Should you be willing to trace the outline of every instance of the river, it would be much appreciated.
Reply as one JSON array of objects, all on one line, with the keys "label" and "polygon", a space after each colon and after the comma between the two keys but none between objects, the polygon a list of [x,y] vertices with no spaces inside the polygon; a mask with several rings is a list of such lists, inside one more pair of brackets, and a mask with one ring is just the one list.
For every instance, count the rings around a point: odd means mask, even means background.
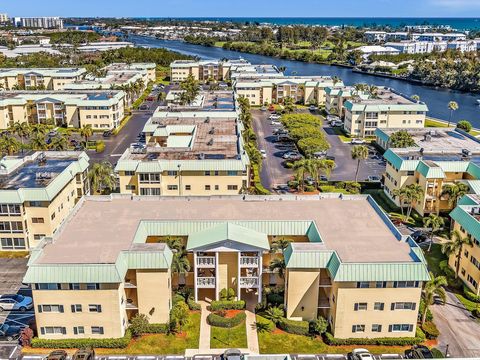
[{"label": "river", "polygon": [[456,101],[460,108],[454,112],[452,121],[457,122],[464,119],[470,121],[474,127],[480,128],[480,107],[475,100],[480,99],[480,94],[467,93],[446,89],[424,86],[406,81],[387,78],[372,75],[356,73],[348,68],[280,59],[271,57],[226,50],[221,48],[200,46],[179,41],[162,40],[138,36],[131,36],[127,39],[139,46],[150,47],[160,47],[205,59],[219,59],[226,58],[233,59],[241,57],[255,64],[273,64],[278,67],[286,66],[286,74],[309,75],[320,75],[339,76],[347,86],[357,83],[365,83],[391,87],[407,95],[418,95],[422,101],[428,105],[429,109],[428,115],[435,118],[448,120],[450,113],[448,106],[449,101]]}]

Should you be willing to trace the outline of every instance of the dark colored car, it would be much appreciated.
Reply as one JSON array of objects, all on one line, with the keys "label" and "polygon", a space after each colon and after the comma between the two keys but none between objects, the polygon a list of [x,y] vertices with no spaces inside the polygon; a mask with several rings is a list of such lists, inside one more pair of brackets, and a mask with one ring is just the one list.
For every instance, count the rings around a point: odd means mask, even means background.
[{"label": "dark colored car", "polygon": [[412,349],[406,350],[405,351],[405,358],[410,359],[430,359],[434,358],[432,353],[426,346],[422,345],[416,345],[411,348]]},{"label": "dark colored car", "polygon": [[410,235],[415,242],[420,243],[424,242],[428,240],[428,235],[423,232],[419,230],[414,232]]},{"label": "dark colored car", "polygon": [[83,145],[79,144],[77,144],[74,149],[76,151],[83,151],[85,149]]},{"label": "dark colored car", "polygon": [[76,351],[72,357],[72,360],[94,360],[95,356],[95,352],[93,348],[86,348],[84,349],[80,349]]},{"label": "dark colored car", "polygon": [[12,326],[4,323],[4,324],[0,325],[0,340],[3,341],[11,341],[19,339],[21,328],[16,326]]},{"label": "dark colored car", "polygon": [[46,357],[46,360],[66,360],[68,356],[67,352],[63,350],[56,350],[52,352]]},{"label": "dark colored car", "polygon": [[112,136],[112,131],[110,130],[105,131],[103,133],[103,137],[108,138],[108,137]]}]

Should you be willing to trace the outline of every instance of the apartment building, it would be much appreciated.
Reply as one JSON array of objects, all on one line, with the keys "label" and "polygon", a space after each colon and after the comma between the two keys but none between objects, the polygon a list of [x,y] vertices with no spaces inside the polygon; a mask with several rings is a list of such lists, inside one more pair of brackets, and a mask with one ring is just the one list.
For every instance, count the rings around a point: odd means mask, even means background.
[{"label": "apartment building", "polygon": [[[408,236],[401,235],[374,201],[368,196],[342,196],[331,194],[326,197],[218,197],[196,199],[163,197],[155,199],[116,196],[83,198],[62,230],[51,239],[46,239],[33,251],[24,281],[32,285],[36,321],[40,338],[54,339],[75,338],[110,338],[122,336],[132,316],[138,313],[147,315],[151,324],[168,322],[172,291],[180,285],[192,288],[195,300],[218,299],[221,289],[232,288],[237,299],[245,300],[250,307],[261,301],[263,286],[285,285],[285,312],[288,318],[309,320],[321,315],[327,319],[336,338],[414,337],[422,285],[429,277],[422,251]],[[170,236],[179,237],[184,241],[191,270],[186,277],[170,273],[172,253],[164,241]],[[292,241],[285,252],[286,269],[285,280],[268,269],[272,259],[282,255],[271,250],[273,241],[281,236]]]},{"label": "apartment building", "polygon": [[87,72],[85,68],[51,68],[47,69],[35,68],[8,68],[6,69],[0,69],[0,88],[7,90],[64,90],[68,84],[79,81],[85,76]]},{"label": "apartment building", "polygon": [[52,152],[38,152],[25,156],[7,156],[0,160],[0,251],[11,251],[28,250],[36,246],[44,236],[49,237],[56,233],[78,201],[84,195],[89,194],[89,184],[87,177],[89,158],[85,153],[73,152]]},{"label": "apartment building", "polygon": [[379,88],[376,94],[372,95],[367,99],[363,99],[358,97],[348,100],[344,103],[345,115],[344,128],[348,135],[358,137],[365,137],[374,136],[375,128],[423,128],[428,108],[426,104],[412,99],[389,88]]},{"label": "apartment building", "polygon": [[325,104],[326,96],[326,90],[328,87],[343,86],[343,81],[329,77],[287,76],[281,75],[277,75],[267,78],[253,79],[239,78],[235,81],[233,86],[237,95],[245,97],[249,100],[251,105],[260,106],[266,103],[282,103],[285,98],[291,98],[296,103],[307,104],[314,103],[320,105]]},{"label": "apartment building", "polygon": [[242,59],[236,60],[226,60],[228,61],[216,60],[195,61],[187,60],[176,60],[170,64],[171,74],[171,81],[176,83],[184,81],[190,74],[197,80],[202,82],[213,81],[225,81],[230,79],[230,71],[233,67],[236,71],[245,66],[250,68],[252,65],[248,62]]},{"label": "apartment building", "polygon": [[63,29],[63,19],[56,17],[14,17],[12,19],[13,25],[17,27],[36,28],[55,29],[55,28],[59,29]]},{"label": "apartment building", "polygon": [[118,127],[124,116],[124,107],[125,95],[123,91],[110,90],[98,91],[26,91],[0,92],[0,129],[6,129],[16,122],[43,123],[52,122],[56,125],[79,128],[90,124],[94,129],[113,129]]},{"label": "apartment building", "polygon": [[404,41],[411,40],[425,42],[435,42],[444,41],[448,42],[453,41],[466,40],[467,38],[466,34],[462,33],[454,33],[450,32],[444,33],[435,33],[429,32],[419,33],[403,31],[404,32],[395,32],[373,31],[365,31],[364,36],[365,40],[370,43],[374,42],[395,41]]},{"label": "apartment building", "polygon": [[5,23],[9,21],[9,18],[7,13],[0,13],[0,23]]},{"label": "apartment building", "polygon": [[348,86],[337,86],[333,87],[327,87],[325,90],[325,109],[328,114],[335,114],[343,119],[345,115],[344,105],[346,101],[355,97],[358,97],[362,99],[368,99],[369,97],[368,93],[361,91],[357,91],[354,87]]},{"label": "apartment building", "polygon": [[450,129],[424,128],[426,129],[407,129],[408,132],[413,138],[417,146],[404,149],[390,148],[389,143],[390,136],[399,129],[376,130],[377,142],[382,148],[389,148],[383,155],[387,163],[384,184],[384,190],[387,196],[399,207],[402,201],[395,191],[412,184],[419,184],[423,191],[423,197],[413,206],[416,211],[423,216],[433,213],[447,212],[451,210],[453,205],[448,196],[442,194],[445,185],[450,184],[462,183],[468,186],[470,192],[474,194],[480,193],[480,167],[477,165],[480,153],[480,141],[474,137],[460,130]]},{"label": "apartment building", "polygon": [[[458,205],[450,214],[453,224],[453,229],[459,231],[461,235],[470,237],[473,241],[473,246],[464,246],[463,251],[460,255],[460,263],[458,267],[458,276],[475,295],[480,295],[480,241],[480,197],[477,193],[465,196],[458,201]],[[457,271],[457,256],[453,255],[449,259],[449,265],[455,271]]]},{"label": "apartment building", "polygon": [[397,49],[401,52],[399,53],[415,54],[430,53],[435,51],[438,52],[442,52],[446,51],[448,47],[448,43],[445,41],[430,42],[426,41],[421,41],[407,40],[409,41],[393,42],[389,42],[384,45],[390,47]]}]

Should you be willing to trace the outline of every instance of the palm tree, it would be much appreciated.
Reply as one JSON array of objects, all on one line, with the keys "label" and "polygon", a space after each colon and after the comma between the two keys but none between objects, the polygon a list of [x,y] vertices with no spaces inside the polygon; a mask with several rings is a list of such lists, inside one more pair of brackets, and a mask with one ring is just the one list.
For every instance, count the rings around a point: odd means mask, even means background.
[{"label": "palm tree", "polygon": [[85,146],[87,147],[88,142],[88,138],[92,136],[93,134],[93,130],[91,125],[89,124],[87,125],[86,125],[80,129],[80,135],[84,137],[85,139]]},{"label": "palm tree", "polygon": [[434,277],[432,273],[430,273],[431,280],[425,283],[422,295],[424,300],[425,305],[423,310],[421,323],[424,324],[426,320],[426,316],[428,312],[430,306],[434,304],[435,298],[437,296],[445,302],[446,300],[446,293],[444,287],[447,286],[447,281],[445,276],[440,276]]},{"label": "palm tree", "polygon": [[18,151],[20,147],[20,144],[15,137],[8,135],[4,135],[0,137],[0,150],[3,154],[12,155]]},{"label": "palm tree", "polygon": [[278,307],[269,307],[265,312],[264,316],[271,321],[276,324],[278,324],[284,317],[284,310]]},{"label": "palm tree", "polygon": [[441,196],[447,195],[448,199],[448,203],[451,208],[455,207],[459,199],[461,198],[469,192],[469,186],[463,183],[457,183],[453,184],[445,184],[442,189]]},{"label": "palm tree", "polygon": [[291,97],[285,97],[283,101],[284,109],[285,113],[291,113],[295,111],[296,107],[294,103],[294,99]]},{"label": "palm tree", "polygon": [[282,237],[278,239],[277,239],[272,242],[272,247],[271,245],[272,250],[277,251],[279,250],[283,253],[289,245],[291,241],[292,240]]},{"label": "palm tree", "polygon": [[307,160],[306,161],[305,159],[294,162],[293,167],[294,172],[300,188],[302,192],[304,191],[305,177],[305,176],[308,172],[308,164]]},{"label": "palm tree", "polygon": [[22,152],[23,154],[24,146],[24,139],[28,137],[30,135],[31,131],[30,125],[26,122],[20,123],[21,122],[16,122],[9,128],[10,132],[19,136],[21,143]]},{"label": "palm tree", "polygon": [[378,93],[378,89],[377,86],[373,85],[369,85],[371,86],[368,86],[368,90],[367,90],[370,95],[374,98],[376,97]]},{"label": "palm tree", "polygon": [[166,243],[171,250],[177,252],[177,253],[182,251],[183,249],[183,242],[181,238],[177,237],[172,237],[168,236],[166,239]]},{"label": "palm tree", "polygon": [[453,101],[450,101],[448,104],[448,108],[450,111],[450,115],[448,123],[448,126],[450,126],[450,122],[452,121],[453,112],[457,110],[458,110],[459,107],[457,102]]},{"label": "palm tree", "polygon": [[441,217],[435,214],[430,214],[429,216],[423,219],[424,225],[425,227],[430,228],[431,228],[430,235],[430,243],[428,248],[428,252],[430,252],[433,241],[434,234],[444,226],[444,219]]},{"label": "palm tree", "polygon": [[116,186],[116,181],[112,166],[108,161],[104,161],[100,163],[94,163],[89,172],[88,175],[91,184],[91,188],[94,193],[102,193],[108,190],[112,191]]},{"label": "palm tree", "polygon": [[402,217],[403,219],[404,217],[404,201],[406,197],[406,194],[408,190],[404,187],[401,188],[393,190],[393,194],[396,198],[397,196],[399,197],[399,201]]},{"label": "palm tree", "polygon": [[405,197],[409,204],[408,208],[407,209],[406,220],[410,219],[411,211],[412,213],[413,208],[416,204],[423,197],[424,191],[420,185],[416,184],[411,184],[406,187]]},{"label": "palm tree", "polygon": [[418,95],[412,95],[411,98],[416,101],[418,101],[416,102],[420,101],[420,96]]},{"label": "palm tree", "polygon": [[355,176],[355,182],[357,182],[358,178],[358,174],[361,160],[366,160],[368,157],[368,147],[364,145],[356,145],[352,148],[351,152],[351,156],[353,160],[357,160],[357,166]]},{"label": "palm tree", "polygon": [[48,148],[48,146],[45,140],[45,136],[41,134],[36,134],[30,138],[29,145],[29,147],[33,150],[39,151],[42,150],[47,150]]},{"label": "palm tree", "polygon": [[463,236],[461,232],[455,229],[451,234],[450,240],[442,244],[442,249],[441,247],[442,252],[448,256],[455,255],[456,257],[456,267],[455,278],[457,278],[459,273],[461,257],[463,250],[464,246],[472,246],[473,242],[472,238],[468,236]]},{"label": "palm tree", "polygon": [[180,276],[186,276],[190,270],[191,266],[189,261],[185,253],[183,252],[179,252],[181,253],[175,253],[172,258],[171,270],[173,274],[178,274],[180,278]]},{"label": "palm tree", "polygon": [[63,135],[58,135],[51,138],[51,141],[49,145],[48,143],[48,148],[52,150],[59,151],[63,151],[68,149],[68,139],[66,135],[62,134]]},{"label": "palm tree", "polygon": [[337,83],[341,82],[341,79],[337,76],[333,76],[332,79],[333,86],[335,87]]},{"label": "palm tree", "polygon": [[285,276],[286,266],[284,258],[280,257],[279,257],[272,259],[269,265],[269,267],[270,271],[277,272],[278,272],[278,276],[283,279],[284,279]]},{"label": "palm tree", "polygon": [[40,135],[45,136],[48,131],[48,127],[44,124],[33,124],[31,127],[31,131],[32,135]]}]

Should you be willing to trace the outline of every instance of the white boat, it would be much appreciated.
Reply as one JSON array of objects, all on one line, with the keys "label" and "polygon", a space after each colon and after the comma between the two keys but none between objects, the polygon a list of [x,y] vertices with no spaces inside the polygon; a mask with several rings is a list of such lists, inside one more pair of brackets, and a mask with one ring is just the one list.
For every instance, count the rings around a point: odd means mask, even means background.
[{"label": "white boat", "polygon": [[478,99],[476,100],[478,105],[480,105],[480,99]]}]

